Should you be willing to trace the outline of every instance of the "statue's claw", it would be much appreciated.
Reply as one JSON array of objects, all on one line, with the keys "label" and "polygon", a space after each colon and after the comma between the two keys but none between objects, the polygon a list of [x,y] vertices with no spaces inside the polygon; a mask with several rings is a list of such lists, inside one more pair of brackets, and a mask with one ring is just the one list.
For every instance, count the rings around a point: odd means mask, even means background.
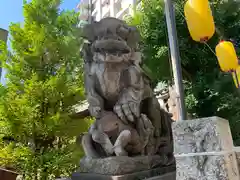
[{"label": "statue's claw", "polygon": [[123,123],[128,124],[128,122],[126,118],[122,109],[121,105],[115,105],[114,107],[114,111],[117,115],[123,122]]},{"label": "statue's claw", "polygon": [[140,117],[140,107],[138,103],[130,102],[129,105],[131,111],[134,115],[135,116],[138,118]]},{"label": "statue's claw", "polygon": [[125,115],[130,122],[134,122],[134,117],[128,104],[123,104],[122,107],[122,109]]},{"label": "statue's claw", "polygon": [[153,136],[154,132],[154,128],[150,120],[145,114],[141,114],[139,120],[137,124],[137,129],[141,138],[143,142],[143,148],[146,148],[147,153],[154,154],[154,146],[152,141],[154,140]]},{"label": "statue's claw", "polygon": [[131,103],[120,104],[116,104],[114,108],[114,111],[118,116],[124,123],[127,123],[127,121],[134,122],[134,121],[137,117],[138,119],[140,115],[140,111],[139,107],[140,108],[138,103],[130,102]]},{"label": "statue's claw", "polygon": [[150,120],[145,114],[141,114],[141,116],[138,123],[138,127],[140,131],[140,135],[143,137],[148,138],[153,134],[154,130],[154,128]]}]

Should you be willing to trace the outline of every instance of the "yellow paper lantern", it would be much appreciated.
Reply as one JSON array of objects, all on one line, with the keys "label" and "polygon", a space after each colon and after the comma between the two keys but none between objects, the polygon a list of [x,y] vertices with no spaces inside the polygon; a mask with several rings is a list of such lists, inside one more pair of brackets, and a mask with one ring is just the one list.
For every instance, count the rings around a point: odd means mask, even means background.
[{"label": "yellow paper lantern", "polygon": [[212,14],[212,13],[208,0],[189,0],[185,3],[184,10],[185,16],[188,28],[191,36],[194,41],[200,42],[204,42],[211,38],[214,35],[215,31],[215,27],[214,20]]},{"label": "yellow paper lantern", "polygon": [[232,76],[234,81],[235,86],[238,88],[239,88],[240,83],[239,85],[240,81],[240,67],[239,65],[235,72],[232,72]]},{"label": "yellow paper lantern", "polygon": [[238,63],[238,58],[236,54],[236,52],[234,46],[231,42],[227,41],[221,41],[216,47],[215,52],[216,50],[216,55],[218,59],[219,64],[222,71],[227,72],[231,71],[236,70],[239,64]]}]

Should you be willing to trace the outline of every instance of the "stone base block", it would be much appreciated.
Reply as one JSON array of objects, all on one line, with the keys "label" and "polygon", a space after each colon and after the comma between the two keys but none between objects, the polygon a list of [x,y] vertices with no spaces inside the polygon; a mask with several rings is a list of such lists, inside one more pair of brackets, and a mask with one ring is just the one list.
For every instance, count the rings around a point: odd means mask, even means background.
[{"label": "stone base block", "polygon": [[239,176],[240,174],[240,147],[235,147],[234,150],[236,154],[236,158],[239,172]]},{"label": "stone base block", "polygon": [[[152,177],[154,177],[158,178],[153,180],[174,180],[176,179],[175,170],[175,165],[171,165],[171,166],[155,168],[150,170],[143,171],[132,173],[121,175],[107,175],[91,173],[73,173],[72,178],[72,180],[141,180]],[[169,173],[169,172],[174,172],[170,174]]]},{"label": "stone base block", "polygon": [[174,145],[174,154],[180,154],[208,152],[225,151],[233,151],[233,142],[231,134],[230,127],[228,121],[218,117],[208,117],[210,118],[194,119],[195,120],[178,121],[173,123],[172,126]]},{"label": "stone base block", "polygon": [[176,174],[177,172],[176,179],[179,180],[221,180],[239,180],[239,174],[237,165],[235,152],[229,153],[217,152],[213,152],[211,153],[204,153],[207,155],[202,155],[199,153],[195,153],[175,156],[176,158]]},{"label": "stone base block", "polygon": [[176,172],[171,172],[173,173],[168,173],[163,175],[150,178],[146,179],[147,180],[176,180]]},{"label": "stone base block", "polygon": [[123,156],[103,158],[82,158],[80,162],[80,167],[78,171],[78,172],[85,173],[101,174],[106,175],[121,175],[133,173],[148,170],[159,167],[166,166],[170,165],[175,163],[173,155],[170,159],[166,156],[161,156],[155,155],[153,156],[143,156],[131,157]]}]

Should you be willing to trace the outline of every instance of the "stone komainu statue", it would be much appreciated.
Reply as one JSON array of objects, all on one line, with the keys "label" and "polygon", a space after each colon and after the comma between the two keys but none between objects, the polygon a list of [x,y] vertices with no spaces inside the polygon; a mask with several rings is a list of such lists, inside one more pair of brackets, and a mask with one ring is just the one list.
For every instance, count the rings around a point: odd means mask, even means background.
[{"label": "stone komainu statue", "polygon": [[140,39],[140,35],[137,29],[129,26],[123,21],[109,17],[85,26],[83,30],[83,36],[87,41],[82,50],[84,59],[85,79],[85,87],[90,114],[95,117],[95,121],[90,128],[88,133],[83,136],[82,143],[86,156],[96,158],[100,157],[119,156],[155,155],[157,154],[172,155],[173,149],[172,145],[171,120],[170,115],[161,108],[155,96],[150,84],[150,80],[141,67],[141,54],[138,50],[138,43]]}]

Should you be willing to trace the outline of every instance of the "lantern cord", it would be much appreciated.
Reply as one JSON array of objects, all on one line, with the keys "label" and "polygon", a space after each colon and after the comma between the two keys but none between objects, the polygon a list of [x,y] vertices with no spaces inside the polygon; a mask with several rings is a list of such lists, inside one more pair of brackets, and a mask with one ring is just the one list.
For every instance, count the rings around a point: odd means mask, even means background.
[{"label": "lantern cord", "polygon": [[208,42],[204,42],[204,43],[215,56],[217,57],[217,56],[210,46],[206,43]]},{"label": "lantern cord", "polygon": [[[204,42],[204,43],[215,56],[217,55],[215,53],[207,43],[208,42]],[[186,19],[183,13],[179,10],[178,10],[180,14],[184,19],[185,21]],[[175,3],[176,7],[177,5],[180,10],[181,8],[179,7],[181,6]]]},{"label": "lantern cord", "polygon": [[181,6],[175,3],[174,5],[178,7],[180,9],[177,9],[180,14],[183,18],[185,20],[186,20],[185,15],[181,12],[183,11],[178,10],[183,8],[179,7]]},{"label": "lantern cord", "polygon": [[235,69],[234,73],[236,80],[237,87],[239,88],[240,84],[239,86],[239,82],[236,70]]},{"label": "lantern cord", "polygon": [[[221,32],[217,26],[215,27],[216,29],[216,33],[219,37],[220,40],[224,38],[224,35],[221,34]],[[183,11],[178,10],[181,9],[180,5],[179,5],[175,3],[175,7],[176,5],[179,9],[177,9],[180,14],[183,18],[185,21],[186,19],[183,13],[181,12]]]}]

